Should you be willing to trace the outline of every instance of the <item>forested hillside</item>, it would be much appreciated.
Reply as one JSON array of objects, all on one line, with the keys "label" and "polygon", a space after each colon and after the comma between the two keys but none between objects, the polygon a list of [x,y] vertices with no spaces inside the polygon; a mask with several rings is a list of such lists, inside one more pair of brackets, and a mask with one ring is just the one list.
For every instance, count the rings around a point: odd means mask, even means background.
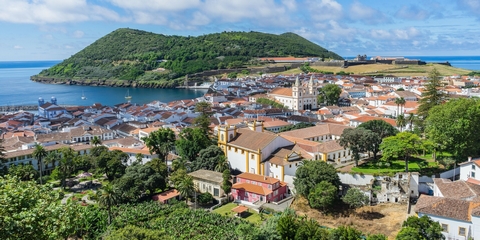
[{"label": "forested hillside", "polygon": [[[38,76],[70,79],[101,80],[111,79],[126,80],[140,80],[145,81],[165,79],[174,79],[188,74],[215,69],[235,68],[244,66],[248,64],[259,64],[254,60],[258,57],[274,57],[285,56],[304,57],[308,56],[335,59],[342,59],[340,56],[321,47],[293,33],[286,33],[278,35],[255,32],[227,32],[210,34],[196,37],[169,36],[131,29],[119,29],[98,40],[79,52],[55,66],[41,72]],[[158,68],[165,68],[165,71],[151,71]]]}]

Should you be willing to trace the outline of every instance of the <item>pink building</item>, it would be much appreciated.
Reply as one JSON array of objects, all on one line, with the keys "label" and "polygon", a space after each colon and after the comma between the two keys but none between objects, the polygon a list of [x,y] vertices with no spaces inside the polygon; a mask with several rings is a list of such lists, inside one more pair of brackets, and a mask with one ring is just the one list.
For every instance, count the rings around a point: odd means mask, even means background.
[{"label": "pink building", "polygon": [[236,176],[236,183],[232,187],[232,195],[237,202],[243,201],[253,203],[258,201],[263,202],[276,202],[281,200],[285,198],[287,193],[287,184],[275,178],[271,177],[265,176],[249,173],[243,173]]}]

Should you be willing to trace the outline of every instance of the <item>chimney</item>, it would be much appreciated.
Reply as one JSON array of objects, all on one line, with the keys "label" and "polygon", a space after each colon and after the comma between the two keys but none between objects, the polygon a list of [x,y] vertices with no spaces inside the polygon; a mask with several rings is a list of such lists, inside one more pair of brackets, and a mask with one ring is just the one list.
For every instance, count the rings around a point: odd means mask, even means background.
[{"label": "chimney", "polygon": [[264,176],[264,180],[267,180],[267,178],[268,177]]},{"label": "chimney", "polygon": [[473,157],[468,157],[468,162],[471,162],[472,158]]}]

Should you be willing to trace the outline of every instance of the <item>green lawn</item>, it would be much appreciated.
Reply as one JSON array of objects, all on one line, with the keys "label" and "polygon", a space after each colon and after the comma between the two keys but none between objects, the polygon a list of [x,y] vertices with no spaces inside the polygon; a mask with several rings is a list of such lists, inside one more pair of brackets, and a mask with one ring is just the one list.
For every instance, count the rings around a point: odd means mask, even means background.
[{"label": "green lawn", "polygon": [[[229,216],[234,217],[235,212],[230,211],[234,208],[237,207],[237,203],[229,203],[227,204],[222,206],[212,211],[219,214],[220,214],[224,216]],[[255,210],[250,209],[248,213],[244,213],[244,215],[243,219],[255,224],[260,224],[262,221],[260,216],[261,215],[254,211]],[[265,219],[269,218],[271,215],[264,214]]]},{"label": "green lawn", "polygon": [[[352,167],[352,172],[358,173],[371,174],[385,174],[401,172],[405,172],[405,161],[401,160],[395,160],[390,162],[380,161],[369,161],[362,164],[357,167]],[[438,169],[438,164],[424,159],[412,157],[409,161],[408,166],[410,172],[420,172],[420,173],[424,172],[430,174],[432,171],[435,172],[435,169]],[[420,168],[419,163],[427,161],[428,165],[423,168],[424,169]]]}]

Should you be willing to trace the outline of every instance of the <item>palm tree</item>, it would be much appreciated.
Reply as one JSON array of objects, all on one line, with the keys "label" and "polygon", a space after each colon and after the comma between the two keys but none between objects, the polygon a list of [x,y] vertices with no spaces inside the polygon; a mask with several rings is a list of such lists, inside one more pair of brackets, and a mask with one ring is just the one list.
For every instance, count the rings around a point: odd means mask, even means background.
[{"label": "palm tree", "polygon": [[397,127],[398,126],[400,129],[399,128],[400,132],[401,132],[403,128],[406,124],[406,120],[404,116],[405,115],[399,115],[396,120]]},{"label": "palm tree", "polygon": [[194,192],[194,186],[193,179],[191,176],[187,175],[185,175],[181,181],[180,181],[176,187],[179,192],[181,196],[185,198],[186,203],[188,203],[188,197],[193,190]]},{"label": "palm tree", "polygon": [[70,176],[73,170],[75,169],[77,154],[71,147],[65,147],[61,149],[60,148],[61,156],[58,168],[61,174],[61,180],[63,188],[65,189],[65,186],[66,178]]},{"label": "palm tree", "polygon": [[413,131],[413,123],[416,119],[415,115],[412,113],[410,113],[407,118],[406,120],[408,121],[409,125],[410,131]]},{"label": "palm tree", "polygon": [[219,161],[218,161],[216,166],[215,167],[215,171],[220,172],[224,172],[226,170],[230,170],[230,164],[227,158],[228,157],[222,156],[219,157]]},{"label": "palm tree", "polygon": [[94,136],[91,140],[91,144],[93,144],[96,148],[96,146],[101,145],[101,139],[96,136]]},{"label": "palm tree", "polygon": [[40,182],[41,186],[43,184],[42,175],[42,164],[43,166],[42,160],[47,156],[47,152],[43,146],[39,144],[35,144],[35,148],[33,152],[33,156],[37,159],[38,168],[39,170]]},{"label": "palm tree", "polygon": [[105,184],[101,189],[101,190],[97,192],[97,196],[99,205],[106,208],[108,213],[108,223],[110,226],[111,222],[111,215],[112,217],[111,211],[111,207],[118,204],[120,200],[120,196],[119,193],[116,188],[115,188],[110,184]]},{"label": "palm tree", "polygon": [[52,151],[48,153],[44,160],[45,160],[44,163],[48,165],[48,164],[52,163],[52,166],[55,167],[56,163],[59,159],[60,158],[59,154],[53,151]]},{"label": "palm tree", "polygon": [[400,116],[398,115],[404,115],[400,113],[400,106],[405,104],[406,101],[405,100],[403,97],[399,97],[401,98],[397,98],[395,99],[395,103],[397,106],[397,112],[396,117]]}]

